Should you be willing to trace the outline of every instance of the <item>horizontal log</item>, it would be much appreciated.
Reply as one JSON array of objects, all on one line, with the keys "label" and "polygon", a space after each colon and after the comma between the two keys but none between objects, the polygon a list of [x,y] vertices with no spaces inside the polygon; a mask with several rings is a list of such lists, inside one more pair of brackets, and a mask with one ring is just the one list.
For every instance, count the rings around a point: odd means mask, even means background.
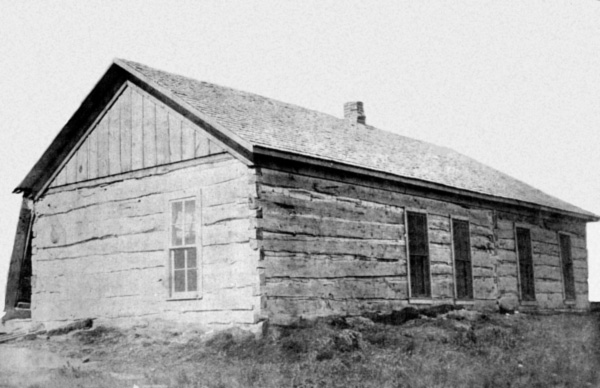
[{"label": "horizontal log", "polygon": [[243,243],[235,243],[218,245],[206,246],[202,247],[202,254],[203,262],[205,266],[217,265],[223,263],[223,264],[232,266],[240,262],[244,262],[248,261],[257,265],[259,257],[259,252],[251,248],[249,242]]},{"label": "horizontal log", "polygon": [[573,271],[575,280],[581,282],[587,282],[588,280],[588,269],[586,268],[574,268]]},{"label": "horizontal log", "polygon": [[534,254],[539,254],[548,255],[559,256],[560,252],[560,249],[558,245],[551,244],[547,243],[537,242],[533,242],[532,245],[532,250]]},{"label": "horizontal log", "polygon": [[125,254],[87,256],[76,257],[70,260],[55,260],[51,261],[34,259],[37,277],[44,277],[90,275],[115,272],[134,271],[152,267],[166,266],[168,262],[168,253],[163,249],[159,250],[143,252],[133,252]]},{"label": "horizontal log", "polygon": [[514,262],[504,262],[499,264],[496,271],[498,276],[501,277],[512,276],[516,277],[518,272],[518,267],[516,263]]},{"label": "horizontal log", "polygon": [[543,254],[534,254],[533,257],[533,262],[535,266],[541,265],[548,266],[552,266],[557,267],[561,265],[561,262],[559,257],[558,256],[554,256]]},{"label": "horizontal log", "polygon": [[588,292],[589,290],[587,281],[576,281],[575,284],[575,289],[577,294],[579,295],[583,295],[586,300],[588,299]]},{"label": "horizontal log", "polygon": [[270,252],[265,252],[264,260],[263,264],[267,278],[278,277],[301,278],[333,278],[356,277],[379,277],[402,276],[406,275],[406,261],[388,261],[360,260],[351,256],[337,256],[294,254],[288,257],[271,256]]},{"label": "horizontal log", "polygon": [[576,268],[588,268],[587,260],[578,259],[574,259],[576,260],[573,260],[573,267]]},{"label": "horizontal log", "polygon": [[505,239],[514,240],[515,238],[515,234],[514,229],[510,228],[512,229],[495,229],[495,234],[497,239]]},{"label": "horizontal log", "polygon": [[202,201],[202,205],[204,208],[226,204],[236,203],[248,203],[247,192],[247,175],[241,175],[234,179],[203,187],[202,192],[203,196]]},{"label": "horizontal log", "polygon": [[562,308],[566,307],[564,301],[565,301],[563,293],[545,293],[539,292],[541,293],[536,294],[536,300],[538,303],[539,307],[549,309]]},{"label": "horizontal log", "polygon": [[481,236],[471,236],[470,241],[471,246],[472,250],[492,251],[494,248],[493,236],[489,236],[485,237]]},{"label": "horizontal log", "polygon": [[506,223],[510,222],[524,224],[528,224],[535,225],[539,223],[540,219],[539,213],[525,212],[520,211],[516,212],[509,210],[497,210],[496,213],[499,222],[501,221]]},{"label": "horizontal log", "polygon": [[584,238],[571,236],[571,241],[572,247],[582,249],[586,249],[587,245],[586,244],[586,239]]},{"label": "horizontal log", "polygon": [[264,250],[273,251],[280,251],[313,254],[344,254],[360,256],[373,259],[404,260],[406,256],[404,241],[400,240],[395,241],[387,240],[364,240],[320,237],[296,236],[264,232],[262,244]]},{"label": "horizontal log", "polygon": [[503,295],[509,293],[518,293],[518,280],[516,276],[506,276],[502,277],[498,277],[498,289],[500,294]]},{"label": "horizontal log", "polygon": [[[219,323],[252,323],[254,307],[257,303],[257,298],[250,295],[251,288],[247,288],[244,294],[238,292],[227,295],[217,294],[213,295],[207,294],[202,299],[185,301],[171,301],[163,300],[158,302],[154,296],[127,296],[103,299],[79,299],[55,301],[45,301],[34,306],[34,316],[41,321],[81,319],[92,316],[103,319],[136,318],[158,318],[169,319],[180,322],[191,322],[204,324]],[[251,314],[243,314],[244,311]]]},{"label": "horizontal log", "polygon": [[541,280],[545,280],[562,281],[562,268],[553,266],[541,265],[535,265],[534,272],[536,281]]},{"label": "horizontal log", "polygon": [[434,229],[430,229],[428,233],[429,241],[430,243],[435,244],[446,244],[448,245],[452,243],[452,239],[451,235],[449,231]]},{"label": "horizontal log", "polygon": [[454,294],[454,284],[453,279],[451,275],[438,275],[436,276],[432,276],[432,290],[431,290],[433,298],[453,298]]},{"label": "horizontal log", "polygon": [[478,277],[473,279],[473,286],[474,298],[479,299],[495,299],[497,294],[495,281],[493,277]]},{"label": "horizontal log", "polygon": [[587,260],[588,255],[587,253],[587,249],[583,248],[573,248],[572,246],[572,259],[575,260]]},{"label": "horizontal log", "polygon": [[474,251],[472,254],[472,263],[474,267],[479,267],[494,268],[496,263],[496,258],[491,253],[483,251]]},{"label": "horizontal log", "polygon": [[150,231],[146,232],[116,236],[108,236],[101,238],[90,240],[72,245],[50,248],[38,249],[35,255],[37,260],[68,260],[85,256],[102,255],[114,255],[135,252],[143,252],[160,250],[165,248],[165,233],[162,231]]},{"label": "horizontal log", "polygon": [[515,239],[509,239],[499,238],[496,244],[496,246],[500,249],[511,251],[515,251],[516,249]]},{"label": "horizontal log", "polygon": [[581,237],[586,237],[586,222],[570,221],[563,218],[554,218],[552,219],[547,219],[543,220],[543,224],[545,228],[559,232],[561,231],[571,233]]},{"label": "horizontal log", "polygon": [[487,267],[482,267],[477,266],[473,267],[472,272],[474,278],[482,278],[480,277],[487,278],[492,277],[495,275],[496,271],[494,271],[494,269]]},{"label": "horizontal log", "polygon": [[149,214],[111,219],[89,220],[83,210],[76,213],[66,214],[39,219],[35,226],[35,244],[38,249],[55,248],[74,245],[90,241],[111,238],[117,238],[128,235],[155,232],[163,232],[166,228],[164,215],[159,213]]},{"label": "horizontal log", "polygon": [[497,258],[498,262],[503,263],[516,263],[517,261],[517,256],[516,252],[498,249],[498,256]]},{"label": "horizontal log", "polygon": [[554,244],[558,244],[558,237],[557,232],[550,230],[537,227],[533,227],[530,229],[531,233],[531,240],[545,243]]},{"label": "horizontal log", "polygon": [[247,172],[246,166],[234,159],[229,159],[213,163],[197,165],[187,168],[143,177],[139,179],[130,179],[111,182],[104,185],[85,187],[74,190],[62,191],[48,194],[39,200],[36,206],[36,211],[40,215],[52,214],[70,211],[75,208],[88,206],[99,203],[103,203],[107,201],[121,201],[156,194],[163,195],[193,188],[204,188],[245,176]]},{"label": "horizontal log", "polygon": [[240,203],[230,204],[218,205],[202,209],[202,219],[203,225],[209,226],[214,224],[223,223],[233,220],[247,219],[250,215],[250,211],[246,203]]},{"label": "horizontal log", "polygon": [[235,265],[224,265],[226,264],[216,265],[204,266],[202,271],[203,273],[203,288],[206,293],[214,292],[218,293],[221,289],[234,289],[248,287],[259,287],[259,274],[256,267],[256,263],[252,263],[249,259],[244,262],[236,262]]},{"label": "horizontal log", "polygon": [[536,278],[535,285],[535,289],[536,293],[557,293],[562,294],[563,288],[562,282],[558,281],[546,280],[537,280]]},{"label": "horizontal log", "polygon": [[289,324],[295,322],[300,318],[309,319],[328,316],[360,315],[368,312],[389,313],[393,310],[399,310],[407,305],[407,300],[385,299],[341,300],[314,298],[289,298],[269,297],[267,301],[267,313],[270,317],[270,321],[276,324]]},{"label": "horizontal log", "polygon": [[428,213],[447,216],[451,214],[468,217],[469,213],[464,207],[446,202],[429,199],[376,188],[319,178],[289,173],[280,172],[268,169],[262,169],[261,183],[268,186],[295,189],[301,189],[334,196],[353,198],[383,204],[409,208],[427,210]]},{"label": "horizontal log", "polygon": [[324,196],[304,198],[294,198],[284,191],[274,191],[269,186],[261,187],[260,192],[260,204],[263,208],[263,212],[266,216],[270,214],[287,215],[317,215],[323,217],[344,219],[351,220],[359,220],[367,222],[377,222],[391,224],[404,224],[404,212],[402,208],[394,206],[384,205],[373,203],[366,200],[349,201],[331,196]]},{"label": "horizontal log", "polygon": [[202,246],[219,245],[244,242],[249,241],[250,237],[250,223],[248,219],[236,219],[203,227],[202,232]]},{"label": "horizontal log", "polygon": [[430,260],[432,263],[436,262],[441,263],[445,263],[452,264],[452,253],[450,245],[430,244],[429,249],[430,256]]},{"label": "horizontal log", "polygon": [[281,297],[301,297],[322,298],[345,299],[405,299],[407,294],[407,289],[408,285],[405,277],[382,277],[380,278],[349,278],[327,279],[293,279],[279,280],[267,279],[266,288],[266,295],[270,297],[274,296]]},{"label": "horizontal log", "polygon": [[[77,274],[77,267],[61,276],[54,276],[48,277],[42,274],[37,277],[33,293],[38,290],[53,291],[53,299],[57,303],[74,299],[103,300],[123,296],[136,296],[153,295],[159,298],[167,298],[165,285],[168,279],[165,279],[166,272],[163,266],[159,266],[125,271],[107,272],[91,274]],[[47,303],[49,298],[45,298]]]},{"label": "horizontal log", "polygon": [[510,220],[498,219],[496,222],[496,229],[499,230],[509,230],[514,231],[514,222]]},{"label": "horizontal log", "polygon": [[451,264],[447,263],[432,262],[430,266],[430,268],[432,276],[439,275],[452,275],[453,273],[453,268]]},{"label": "horizontal log", "polygon": [[404,237],[404,229],[403,225],[393,225],[369,222],[358,221],[351,221],[327,218],[316,217],[298,216],[293,215],[287,216],[271,214],[259,220],[258,224],[261,230],[269,232],[298,234],[310,236],[339,237],[363,239],[392,240],[396,241]]},{"label": "horizontal log", "polygon": [[205,309],[197,310],[192,307],[182,311],[175,310],[171,312],[167,311],[162,316],[167,320],[184,323],[196,324],[225,326],[238,325],[248,325],[257,323],[257,310],[246,308],[226,309],[222,310],[216,309]]},{"label": "horizontal log", "polygon": [[492,228],[489,226],[484,226],[472,224],[470,226],[470,232],[471,236],[480,236],[486,238],[490,241],[493,241],[494,237],[494,233]]},{"label": "horizontal log", "polygon": [[468,210],[469,215],[469,219],[472,224],[483,226],[491,228],[493,225],[493,213],[491,210],[475,209],[472,208]]},{"label": "horizontal log", "polygon": [[450,232],[450,218],[446,216],[442,216],[433,214],[432,215],[428,215],[428,226],[430,230],[439,230],[443,231]]}]

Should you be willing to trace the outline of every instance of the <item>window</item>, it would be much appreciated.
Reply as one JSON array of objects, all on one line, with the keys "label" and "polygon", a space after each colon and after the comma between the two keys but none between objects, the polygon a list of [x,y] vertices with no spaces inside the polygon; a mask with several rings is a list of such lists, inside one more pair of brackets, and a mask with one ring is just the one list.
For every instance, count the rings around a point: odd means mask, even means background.
[{"label": "window", "polygon": [[197,297],[199,289],[198,281],[199,277],[199,261],[197,255],[196,210],[196,202],[194,198],[175,200],[170,202],[170,245],[169,243],[170,292],[172,297]]},{"label": "window", "polygon": [[524,301],[535,301],[534,275],[530,231],[524,228],[516,228],[517,242],[517,247],[519,266],[519,275],[521,299]]},{"label": "window", "polygon": [[408,244],[409,254],[410,281],[411,287],[411,297],[431,297],[429,256],[427,232],[427,218],[425,214],[408,212],[407,217]]},{"label": "window", "polygon": [[453,219],[452,224],[454,256],[455,273],[456,295],[457,299],[473,299],[472,269],[470,247],[470,242],[469,225],[468,221]]},{"label": "window", "polygon": [[563,234],[559,234],[560,250],[562,269],[565,295],[565,299],[570,300],[575,300],[575,289],[574,278],[573,265],[571,253],[571,241],[570,236]]}]

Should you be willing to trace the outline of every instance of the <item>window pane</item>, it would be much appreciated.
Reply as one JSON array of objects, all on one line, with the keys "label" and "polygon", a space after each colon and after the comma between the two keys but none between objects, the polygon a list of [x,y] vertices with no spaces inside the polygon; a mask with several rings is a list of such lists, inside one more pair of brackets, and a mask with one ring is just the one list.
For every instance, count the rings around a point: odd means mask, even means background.
[{"label": "window pane", "polygon": [[187,291],[197,291],[197,270],[195,269],[189,269],[191,270],[187,270],[188,280],[188,287]]},{"label": "window pane", "polygon": [[171,243],[172,241],[172,246],[180,246],[183,244],[182,235],[183,235],[182,230],[180,227],[173,225],[172,228],[172,238]]},{"label": "window pane", "polygon": [[195,244],[195,200],[189,200],[184,202],[184,206],[185,220],[184,218],[185,228],[185,244]]},{"label": "window pane", "polygon": [[187,268],[196,268],[197,266],[196,254],[196,250],[195,248],[191,248],[186,250],[188,255],[187,260],[188,258],[187,264]]},{"label": "window pane", "polygon": [[533,301],[536,299],[535,295],[534,274],[530,232],[528,229],[521,228],[517,228],[517,249],[518,253],[521,296],[524,301]]},{"label": "window pane", "polygon": [[185,243],[186,245],[190,245],[195,244],[195,224],[186,224],[185,227]]},{"label": "window pane", "polygon": [[174,292],[185,292],[185,277],[186,271],[184,270],[175,270],[174,273]]},{"label": "window pane", "polygon": [[413,213],[408,213],[408,226],[409,248],[411,254],[427,256],[428,255],[427,236],[427,220],[425,214]]},{"label": "window pane", "polygon": [[431,293],[429,269],[429,259],[427,230],[427,218],[425,214],[407,212],[407,219],[408,222],[407,227],[410,258],[410,267],[411,297],[420,296],[429,297]]},{"label": "window pane", "polygon": [[182,249],[178,249],[172,251],[174,255],[174,269],[181,269],[185,268],[185,261],[184,250]]},{"label": "window pane", "polygon": [[462,299],[470,299],[473,297],[472,292],[472,284],[471,267],[470,250],[469,225],[467,221],[453,219],[452,223],[454,250],[456,286],[456,297]]},{"label": "window pane", "polygon": [[174,225],[181,225],[182,223],[182,202],[178,201],[180,202],[174,202],[172,203],[171,216],[172,214],[171,223]]},{"label": "window pane", "polygon": [[173,202],[171,208],[171,230],[172,228],[171,244],[174,246],[179,246],[183,244],[183,233],[182,229],[183,223],[183,204],[180,200],[179,202]]},{"label": "window pane", "polygon": [[570,300],[574,300],[576,296],[575,292],[573,266],[571,254],[571,243],[570,236],[561,234],[560,237],[561,261],[562,263],[563,277],[565,293],[565,298]]},{"label": "window pane", "polygon": [[185,201],[185,223],[188,224],[193,224],[195,221],[195,201],[193,200],[187,200],[189,201]]}]

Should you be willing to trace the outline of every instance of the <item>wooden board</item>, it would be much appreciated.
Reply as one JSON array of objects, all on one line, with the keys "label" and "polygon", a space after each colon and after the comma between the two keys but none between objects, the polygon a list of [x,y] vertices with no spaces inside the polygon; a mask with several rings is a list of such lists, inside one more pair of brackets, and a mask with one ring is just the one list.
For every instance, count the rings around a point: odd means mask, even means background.
[{"label": "wooden board", "polygon": [[50,186],[55,187],[129,172],[146,168],[164,165],[225,152],[222,147],[215,143],[205,131],[132,84],[126,84],[114,101],[101,116],[90,132],[64,166]]}]

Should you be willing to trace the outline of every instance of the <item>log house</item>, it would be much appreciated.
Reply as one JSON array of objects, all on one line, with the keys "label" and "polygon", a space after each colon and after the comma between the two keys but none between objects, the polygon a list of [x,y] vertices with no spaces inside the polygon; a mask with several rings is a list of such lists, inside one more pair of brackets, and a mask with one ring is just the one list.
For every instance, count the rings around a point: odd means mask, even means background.
[{"label": "log house", "polygon": [[117,58],[15,191],[24,195],[10,265],[3,321],[24,317],[49,326],[88,317],[117,322],[123,319],[163,319],[207,325],[252,325],[265,320],[280,324],[329,315],[359,315],[366,312],[386,312],[408,306],[450,303],[481,309],[510,309],[556,311],[588,309],[586,223],[599,220],[598,216],[551,196],[454,151],[368,126],[361,102],[346,103],[343,119],[256,95],[171,74]]}]

